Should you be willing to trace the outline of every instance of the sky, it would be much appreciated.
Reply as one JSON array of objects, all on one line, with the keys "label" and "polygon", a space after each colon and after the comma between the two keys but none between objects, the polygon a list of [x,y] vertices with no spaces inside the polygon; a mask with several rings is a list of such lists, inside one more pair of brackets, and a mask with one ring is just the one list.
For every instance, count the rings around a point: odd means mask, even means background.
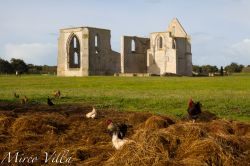
[{"label": "sky", "polygon": [[7,0],[0,0],[0,58],[7,60],[14,58],[18,58],[23,59],[26,63],[30,63],[38,65],[57,65],[57,42],[59,35],[59,29],[73,27],[85,26],[103,28],[111,30],[111,44],[113,50],[120,52],[120,39],[122,35],[148,37],[151,32],[165,31],[173,18],[178,18],[185,30],[191,37],[193,65],[203,65],[207,64],[219,66],[224,66],[234,62],[245,65],[250,65],[250,0],[156,0]]}]

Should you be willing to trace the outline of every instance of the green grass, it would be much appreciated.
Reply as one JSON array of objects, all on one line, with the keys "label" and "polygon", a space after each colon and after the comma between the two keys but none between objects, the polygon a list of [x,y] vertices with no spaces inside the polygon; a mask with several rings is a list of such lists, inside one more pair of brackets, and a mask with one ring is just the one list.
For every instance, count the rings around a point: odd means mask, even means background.
[{"label": "green grass", "polygon": [[0,100],[9,101],[14,101],[13,92],[28,96],[34,103],[46,103],[46,98],[55,90],[60,89],[64,98],[56,102],[60,104],[85,103],[86,104],[95,105],[100,108],[113,108],[122,111],[145,111],[179,117],[186,114],[187,102],[191,97],[196,101],[200,101],[203,105],[202,109],[208,111],[212,112],[221,117],[226,118],[250,122],[250,75],[246,74],[223,77],[58,77],[52,76],[24,75],[20,77],[10,76],[0,76]]}]

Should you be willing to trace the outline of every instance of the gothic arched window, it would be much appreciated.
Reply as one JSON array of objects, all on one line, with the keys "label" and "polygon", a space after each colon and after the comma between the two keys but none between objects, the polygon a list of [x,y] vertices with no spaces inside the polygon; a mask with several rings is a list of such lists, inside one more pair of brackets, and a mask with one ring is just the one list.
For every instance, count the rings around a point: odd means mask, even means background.
[{"label": "gothic arched window", "polygon": [[80,68],[80,46],[79,41],[76,35],[73,35],[70,40],[69,45],[69,68]]}]

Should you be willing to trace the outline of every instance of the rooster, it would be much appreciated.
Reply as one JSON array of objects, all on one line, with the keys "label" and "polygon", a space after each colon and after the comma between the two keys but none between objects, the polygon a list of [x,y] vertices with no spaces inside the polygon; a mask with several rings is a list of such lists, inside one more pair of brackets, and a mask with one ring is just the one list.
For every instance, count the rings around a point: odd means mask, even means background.
[{"label": "rooster", "polygon": [[112,120],[108,119],[110,120],[107,120],[107,129],[110,135],[114,135],[114,133],[117,133],[117,135],[119,139],[123,139],[125,136],[127,132],[128,126],[126,124],[122,123],[121,124],[119,123],[113,123]]},{"label": "rooster", "polygon": [[86,114],[87,119],[88,118],[92,118],[93,119],[97,117],[97,112],[95,108],[93,107],[92,111]]},{"label": "rooster", "polygon": [[117,132],[113,132],[112,139],[112,143],[114,147],[118,150],[125,144],[128,142],[130,141],[127,139],[123,139],[119,138],[119,133]]},{"label": "rooster", "polygon": [[50,106],[53,106],[54,104],[50,98],[48,96],[47,100],[47,104]]},{"label": "rooster", "polygon": [[194,100],[190,99],[189,102],[187,111],[189,115],[189,117],[193,120],[193,124],[198,117],[201,112],[201,106],[200,102],[196,102],[196,103],[192,101]]}]

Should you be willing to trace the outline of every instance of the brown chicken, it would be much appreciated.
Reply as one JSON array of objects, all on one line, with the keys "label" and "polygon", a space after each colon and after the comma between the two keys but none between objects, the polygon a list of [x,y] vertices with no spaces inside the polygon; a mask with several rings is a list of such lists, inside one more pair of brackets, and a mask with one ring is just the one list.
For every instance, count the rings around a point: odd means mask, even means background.
[{"label": "brown chicken", "polygon": [[25,96],[21,98],[21,104],[27,104],[28,103],[28,99],[27,96]]},{"label": "brown chicken", "polygon": [[60,90],[58,90],[54,92],[53,95],[55,98],[60,98],[61,94]]}]

